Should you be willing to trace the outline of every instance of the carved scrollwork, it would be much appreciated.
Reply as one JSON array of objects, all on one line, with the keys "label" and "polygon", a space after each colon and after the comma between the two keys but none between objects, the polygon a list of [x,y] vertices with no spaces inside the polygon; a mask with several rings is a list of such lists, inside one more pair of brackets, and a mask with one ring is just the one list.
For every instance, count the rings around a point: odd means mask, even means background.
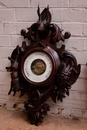
[{"label": "carved scrollwork", "polygon": [[[70,32],[65,32],[63,35],[63,30],[57,25],[53,23],[51,23],[51,14],[49,10],[49,6],[42,11],[42,13],[40,13],[40,9],[38,5],[37,15],[38,13],[38,21],[29,27],[27,33],[25,29],[21,29],[21,35],[31,41],[29,45],[26,44],[26,42],[22,42],[22,46],[21,47],[17,46],[13,51],[11,55],[12,56],[8,58],[11,62],[11,66],[6,68],[11,74],[11,86],[10,90],[8,94],[11,94],[12,90],[15,93],[12,95],[15,95],[17,91],[20,91],[20,96],[22,96],[26,93],[28,95],[28,99],[25,103],[24,106],[28,112],[29,119],[31,124],[33,124],[37,125],[41,122],[42,122],[44,117],[50,109],[50,106],[46,103],[45,103],[48,98],[51,97],[54,102],[56,103],[56,99],[57,100],[63,101],[67,94],[69,97],[69,90],[74,83],[75,83],[79,76],[81,66],[77,64],[77,60],[73,54],[65,50],[65,46],[63,45],[59,48],[56,47],[56,43],[60,41],[60,40],[64,42],[66,38],[67,39],[71,36]],[[34,52],[36,54],[35,52],[39,52],[38,54],[41,54],[42,59],[38,58],[36,58],[33,60],[32,56],[34,56]],[[44,76],[45,70],[47,74],[45,76],[41,81],[42,82],[37,82],[38,76]],[[32,78],[34,74],[37,79],[35,79],[31,78],[31,80],[29,77],[30,73]],[[48,61],[49,59],[48,65],[46,62],[44,58],[44,56]],[[25,61],[28,68],[27,70],[26,66],[24,69]],[[44,65],[45,68],[43,69],[40,67]],[[34,64],[33,67],[30,63]],[[31,67],[29,69],[28,65],[29,66]],[[35,70],[37,70],[37,74]],[[31,60],[32,62],[29,61]],[[49,63],[49,68],[48,66]]]}]

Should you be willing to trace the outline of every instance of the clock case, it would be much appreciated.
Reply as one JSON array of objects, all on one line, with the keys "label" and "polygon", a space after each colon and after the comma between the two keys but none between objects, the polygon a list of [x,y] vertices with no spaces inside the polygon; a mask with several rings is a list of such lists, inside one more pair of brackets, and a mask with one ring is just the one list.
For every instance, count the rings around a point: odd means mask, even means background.
[{"label": "clock case", "polygon": [[[17,46],[13,51],[11,55],[12,56],[7,58],[11,61],[11,66],[5,68],[11,73],[11,86],[10,90],[8,94],[11,94],[12,90],[13,92],[13,96],[15,96],[16,92],[20,90],[20,97],[21,97],[27,93],[28,99],[29,100],[25,101],[24,106],[28,112],[28,117],[30,121],[31,125],[32,124],[38,125],[41,121],[42,122],[44,117],[50,109],[50,107],[48,103],[46,103],[46,101],[50,96],[52,100],[55,104],[57,100],[62,102],[64,97],[65,98],[67,94],[69,97],[69,91],[72,85],[75,83],[79,76],[81,68],[81,67],[80,63],[78,66],[75,56],[71,53],[66,50],[65,49],[65,45],[61,45],[60,49],[56,47],[56,42],[57,44],[60,40],[64,42],[66,38],[67,39],[71,36],[70,32],[65,32],[63,35],[63,30],[57,25],[53,23],[51,23],[51,14],[49,10],[49,6],[46,7],[40,14],[40,10],[39,5],[37,11],[38,17],[38,21],[30,26],[27,31],[24,29],[21,30],[21,35],[25,38],[23,39],[28,39],[28,44],[24,41],[22,42],[22,46],[17,45]],[[45,53],[51,57],[53,69],[51,74],[45,81],[37,83],[31,81],[27,78],[26,77],[24,73],[24,63],[27,57],[34,52],[39,52],[37,51],[41,51]]]}]

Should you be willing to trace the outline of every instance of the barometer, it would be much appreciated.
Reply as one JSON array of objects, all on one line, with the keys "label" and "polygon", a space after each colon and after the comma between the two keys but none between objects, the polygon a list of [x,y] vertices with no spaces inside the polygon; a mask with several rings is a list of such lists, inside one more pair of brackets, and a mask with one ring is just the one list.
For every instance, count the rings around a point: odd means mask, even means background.
[{"label": "barometer", "polygon": [[40,87],[38,86],[43,87],[48,87],[50,86],[48,85],[52,83],[55,76],[57,72],[58,68],[60,64],[60,60],[58,55],[55,50],[54,50],[51,48],[47,46],[48,47],[44,46],[46,47],[41,47],[30,49],[32,50],[27,51],[27,53],[23,56],[21,66],[21,71],[24,78],[27,82],[28,84],[29,82],[30,86],[35,87]]},{"label": "barometer", "polygon": [[[27,31],[24,29],[21,30],[21,34],[24,38],[28,40],[28,44],[24,41],[23,41],[21,46],[18,45],[13,51],[11,55],[12,56],[8,58],[11,62],[11,66],[5,68],[11,73],[11,86],[8,94],[11,94],[12,91],[14,96],[15,96],[16,92],[20,90],[20,97],[21,97],[26,94],[28,97],[27,101],[25,101],[24,106],[25,108],[28,112],[28,116],[31,124],[33,124],[37,125],[42,122],[44,117],[50,109],[50,107],[48,103],[46,103],[47,99],[50,97],[55,104],[57,100],[61,101],[62,102],[64,97],[65,98],[68,94],[69,97],[69,90],[71,87],[71,85],[75,83],[79,76],[80,72],[80,63],[78,66],[75,56],[71,53],[66,50],[65,49],[65,45],[61,45],[60,49],[57,46],[59,41],[62,41],[61,44],[72,35],[68,32],[62,33],[63,30],[56,24],[55,23],[51,23],[51,14],[49,10],[49,6],[46,7],[40,14],[40,10],[39,5],[37,11],[38,17],[38,21],[30,26]],[[13,105],[13,107],[15,106],[16,107],[18,105]]]},{"label": "barometer", "polygon": [[24,71],[25,75],[30,81],[38,83],[45,81],[47,79],[49,79],[47,78],[51,75],[52,71],[52,67],[53,69],[52,64],[52,63],[51,59],[48,55],[44,53],[39,51],[40,52],[36,52],[29,55],[26,59],[24,63]]}]

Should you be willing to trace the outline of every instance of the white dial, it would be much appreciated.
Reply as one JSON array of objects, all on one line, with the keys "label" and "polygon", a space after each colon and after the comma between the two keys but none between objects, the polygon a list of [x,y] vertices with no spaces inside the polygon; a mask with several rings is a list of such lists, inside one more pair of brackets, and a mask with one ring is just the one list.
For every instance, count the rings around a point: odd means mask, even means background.
[{"label": "white dial", "polygon": [[48,77],[49,79],[50,74],[51,76],[52,68],[52,61],[50,57],[50,56],[43,52],[39,51],[37,52],[35,52],[29,55],[26,59],[24,63],[24,72],[26,77],[33,82],[39,83],[45,81]]}]

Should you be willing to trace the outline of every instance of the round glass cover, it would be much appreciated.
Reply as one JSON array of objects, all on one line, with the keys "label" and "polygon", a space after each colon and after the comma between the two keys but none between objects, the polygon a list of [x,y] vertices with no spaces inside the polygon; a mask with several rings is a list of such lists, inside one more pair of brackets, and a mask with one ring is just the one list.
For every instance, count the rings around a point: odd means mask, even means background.
[{"label": "round glass cover", "polygon": [[24,65],[24,73],[27,78],[33,82],[37,82],[37,83],[45,81],[51,74],[52,70],[52,62],[51,57],[47,54],[43,52],[39,51],[40,52],[35,52],[30,54],[25,60]]}]

